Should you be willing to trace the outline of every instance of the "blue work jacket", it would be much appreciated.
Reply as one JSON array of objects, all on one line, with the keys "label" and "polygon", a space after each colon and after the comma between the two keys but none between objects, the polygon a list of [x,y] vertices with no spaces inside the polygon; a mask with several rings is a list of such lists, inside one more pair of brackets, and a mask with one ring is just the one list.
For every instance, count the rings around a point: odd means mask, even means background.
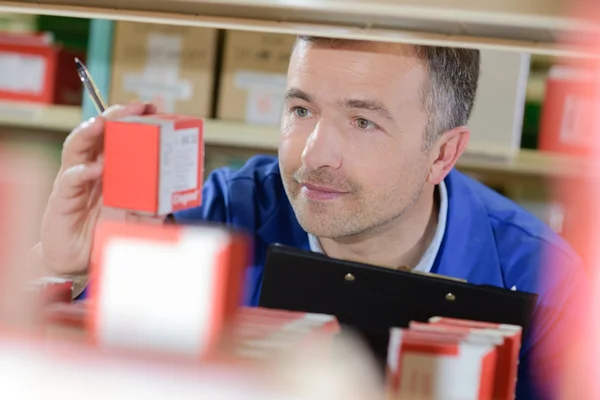
[{"label": "blue work jacket", "polygon": [[[553,398],[557,374],[562,370],[562,358],[565,348],[561,339],[578,318],[575,302],[586,277],[581,261],[569,246],[547,226],[513,202],[473,179],[453,169],[445,179],[448,196],[448,215],[444,238],[431,272],[464,279],[474,284],[486,284],[539,294],[535,324],[523,341],[520,360],[517,388],[517,399]],[[202,207],[176,213],[175,218],[180,224],[189,221],[213,221],[246,231],[253,237],[253,261],[247,274],[246,305],[256,306],[259,300],[267,245],[276,242],[309,250],[308,235],[299,224],[284,190],[276,156],[254,156],[237,172],[225,168],[214,171],[204,184]]]}]

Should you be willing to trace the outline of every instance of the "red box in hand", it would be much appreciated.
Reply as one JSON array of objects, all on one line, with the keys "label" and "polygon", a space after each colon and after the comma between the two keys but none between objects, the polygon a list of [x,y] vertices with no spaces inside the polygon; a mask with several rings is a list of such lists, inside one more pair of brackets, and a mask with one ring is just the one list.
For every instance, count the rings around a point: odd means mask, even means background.
[{"label": "red box in hand", "polygon": [[105,163],[103,181],[103,197],[105,206],[128,210],[149,215],[166,215],[174,211],[201,206],[202,194],[204,155],[203,120],[175,115],[160,114],[147,116],[131,117],[115,121],[107,121],[105,126],[104,149]]}]

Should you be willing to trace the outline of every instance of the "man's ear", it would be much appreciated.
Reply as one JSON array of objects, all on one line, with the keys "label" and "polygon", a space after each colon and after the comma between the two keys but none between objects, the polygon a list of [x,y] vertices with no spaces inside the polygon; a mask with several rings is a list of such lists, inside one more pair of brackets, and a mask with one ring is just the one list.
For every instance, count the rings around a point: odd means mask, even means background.
[{"label": "man's ear", "polygon": [[429,152],[430,156],[431,166],[427,179],[428,183],[435,185],[439,184],[449,173],[465,150],[469,141],[470,133],[469,129],[465,126],[461,126],[445,132],[438,137],[432,146]]}]

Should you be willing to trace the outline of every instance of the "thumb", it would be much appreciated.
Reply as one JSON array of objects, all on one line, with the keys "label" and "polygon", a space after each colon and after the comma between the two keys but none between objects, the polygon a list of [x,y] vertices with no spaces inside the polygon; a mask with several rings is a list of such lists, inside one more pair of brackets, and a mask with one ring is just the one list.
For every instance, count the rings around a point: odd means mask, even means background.
[{"label": "thumb", "polygon": [[154,97],[151,102],[156,108],[156,112],[159,113],[163,113],[167,112],[165,104],[164,97],[159,95]]}]

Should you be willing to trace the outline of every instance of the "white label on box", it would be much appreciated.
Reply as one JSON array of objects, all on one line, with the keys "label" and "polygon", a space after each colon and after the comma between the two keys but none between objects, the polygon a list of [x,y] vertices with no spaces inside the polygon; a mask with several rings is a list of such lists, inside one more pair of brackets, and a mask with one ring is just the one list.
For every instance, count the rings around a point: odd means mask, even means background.
[{"label": "white label on box", "polygon": [[234,82],[237,87],[248,92],[247,96],[245,120],[249,123],[269,125],[278,125],[281,119],[284,102],[284,96],[286,88],[286,74],[263,73],[248,71],[239,71],[234,78]]},{"label": "white label on box", "polygon": [[153,33],[148,35],[147,50],[147,57],[144,70],[141,75],[135,74],[125,74],[123,78],[124,89],[129,92],[135,93],[144,101],[155,101],[161,105],[160,112],[174,113],[176,102],[180,100],[189,100],[194,90],[190,81],[183,80],[179,77],[182,42],[180,35],[168,35]]},{"label": "white label on box", "polygon": [[43,57],[18,53],[6,52],[0,52],[0,90],[17,93],[39,95],[43,91],[46,68],[46,61]]},{"label": "white label on box", "polygon": [[[199,128],[193,128],[174,130],[174,124],[166,124],[161,128],[160,149],[159,198],[158,213],[163,216],[173,211],[173,202],[178,203],[182,206],[198,199],[201,189],[198,184],[199,156]],[[174,193],[187,192],[174,197]]]},{"label": "white label on box", "polygon": [[472,400],[478,399],[482,378],[492,378],[491,376],[482,377],[482,363],[486,355],[495,350],[493,346],[486,344],[459,344],[460,348],[457,355],[431,354],[408,351],[403,354],[401,364],[399,368],[400,380],[400,391],[395,398],[402,399],[427,398],[433,400],[457,399]]},{"label": "white label on box", "polygon": [[592,115],[593,100],[582,96],[568,94],[565,99],[563,105],[559,139],[561,143],[576,146],[585,146],[587,142],[587,131],[585,127],[588,123],[589,119],[585,115]]},{"label": "white label on box", "polygon": [[215,229],[183,230],[180,239],[176,242],[127,238],[115,238],[109,241],[103,250],[103,260],[98,288],[102,291],[98,294],[97,335],[101,345],[117,346],[170,352],[186,355],[197,356],[205,350],[213,327],[213,308],[215,304],[216,289],[217,269],[224,267],[219,264],[219,254],[230,241],[228,233]]}]

